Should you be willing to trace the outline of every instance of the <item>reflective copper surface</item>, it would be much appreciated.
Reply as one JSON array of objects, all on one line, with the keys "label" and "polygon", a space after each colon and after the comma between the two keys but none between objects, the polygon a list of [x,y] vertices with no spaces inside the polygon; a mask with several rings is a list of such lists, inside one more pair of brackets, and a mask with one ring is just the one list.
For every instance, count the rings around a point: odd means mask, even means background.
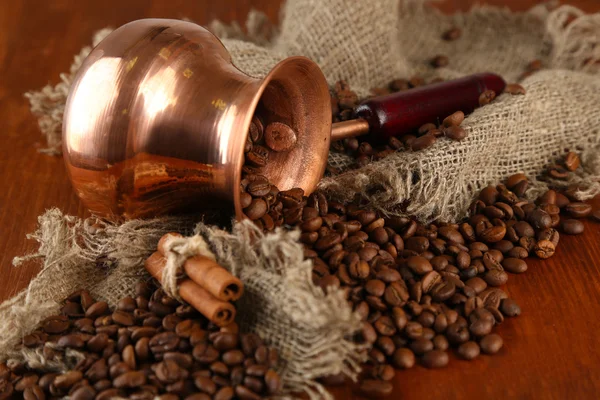
[{"label": "reflective copper surface", "polygon": [[63,135],[65,161],[76,192],[93,213],[112,219],[142,217],[187,210],[223,209],[242,217],[239,201],[241,172],[244,156],[243,149],[251,119],[257,109],[266,124],[272,121],[285,122],[297,131],[297,146],[288,152],[273,153],[265,173],[281,190],[299,186],[310,192],[315,188],[325,169],[330,140],[331,119],[330,96],[325,78],[315,63],[303,57],[292,57],[281,62],[262,80],[249,77],[234,66],[227,51],[216,37],[200,26],[179,20],[150,19],[131,22],[113,32],[95,48],[85,61],[73,83],[64,114]]}]

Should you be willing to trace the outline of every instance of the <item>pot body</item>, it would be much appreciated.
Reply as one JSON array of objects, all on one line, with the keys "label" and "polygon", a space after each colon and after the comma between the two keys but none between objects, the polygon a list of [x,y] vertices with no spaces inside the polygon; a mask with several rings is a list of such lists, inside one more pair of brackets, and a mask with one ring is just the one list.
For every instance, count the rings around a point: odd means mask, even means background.
[{"label": "pot body", "polygon": [[[64,115],[63,132],[64,159],[75,190],[92,213],[110,219],[148,217],[167,213],[223,209],[240,218],[244,216],[239,206],[241,170],[244,160],[244,146],[252,117],[256,111],[264,114],[265,122],[277,120],[288,123],[298,131],[298,146],[284,154],[274,154],[265,174],[282,189],[299,186],[310,192],[314,189],[325,168],[329,143],[331,116],[327,85],[322,73],[312,61],[301,57],[287,59],[278,64],[265,79],[255,79],[243,73],[232,64],[230,56],[220,41],[205,29],[195,24],[177,20],[150,19],[131,22],[111,33],[86,58],[71,87]],[[327,141],[327,147],[318,144],[317,139]]]}]

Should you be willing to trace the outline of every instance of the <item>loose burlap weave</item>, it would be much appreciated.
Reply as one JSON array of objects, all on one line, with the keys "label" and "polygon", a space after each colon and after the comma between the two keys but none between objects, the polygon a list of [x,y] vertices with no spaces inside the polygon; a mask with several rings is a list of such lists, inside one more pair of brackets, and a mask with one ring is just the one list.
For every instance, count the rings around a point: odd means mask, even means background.
[{"label": "loose burlap weave", "polygon": [[[568,149],[582,152],[583,167],[556,185],[580,185],[579,198],[586,199],[600,192],[600,107],[600,15],[586,15],[573,7],[541,5],[523,14],[490,7],[478,7],[466,13],[446,16],[425,6],[422,0],[328,0],[290,0],[283,6],[281,26],[274,28],[261,13],[251,12],[245,33],[239,26],[214,22],[210,28],[223,40],[238,67],[252,75],[263,77],[276,62],[290,55],[307,55],[320,65],[330,84],[344,78],[360,96],[367,96],[371,88],[384,86],[392,79],[420,75],[428,79],[439,77],[448,79],[483,71],[498,72],[508,81],[519,81],[529,62],[539,58],[545,69],[521,81],[528,93],[524,96],[503,95],[491,104],[477,110],[464,121],[469,136],[460,143],[442,139],[430,148],[419,152],[401,151],[356,170],[349,170],[350,159],[342,154],[330,154],[329,163],[341,170],[341,174],[323,179],[319,187],[331,197],[345,201],[360,193],[367,205],[387,214],[409,213],[423,220],[461,218],[477,189],[517,172],[525,172],[534,182],[527,195],[534,196],[548,184],[537,179],[544,168]],[[242,279],[249,291],[238,306],[243,328],[256,331],[282,351],[282,368],[286,390],[309,389],[314,397],[328,396],[313,380],[324,373],[355,372],[360,349],[347,340],[359,324],[337,290],[325,295],[311,284],[309,263],[303,260],[296,232],[278,232],[263,236],[246,224],[237,224],[231,234],[201,224],[195,229],[211,246],[218,259]],[[34,237],[41,242],[39,256],[45,266],[26,291],[0,306],[3,323],[0,332],[0,357],[24,357],[10,349],[44,317],[58,310],[57,302],[76,287],[88,287],[97,297],[111,301],[132,291],[132,284],[143,275],[142,260],[152,252],[160,235],[167,231],[193,229],[189,219],[164,218],[147,221],[132,221],[120,226],[104,225],[68,217],[53,209],[40,218],[40,229]],[[62,75],[60,84],[27,94],[52,153],[60,150],[60,132],[65,100],[74,74],[91,47],[86,47],[76,57],[70,73]],[[442,33],[454,25],[464,30],[461,39],[451,42],[441,40]],[[449,56],[450,66],[434,70],[427,62],[438,53]],[[47,363],[36,354],[24,354],[33,363]],[[94,44],[111,31],[104,30],[95,35]],[[248,237],[259,236],[254,243]]]}]

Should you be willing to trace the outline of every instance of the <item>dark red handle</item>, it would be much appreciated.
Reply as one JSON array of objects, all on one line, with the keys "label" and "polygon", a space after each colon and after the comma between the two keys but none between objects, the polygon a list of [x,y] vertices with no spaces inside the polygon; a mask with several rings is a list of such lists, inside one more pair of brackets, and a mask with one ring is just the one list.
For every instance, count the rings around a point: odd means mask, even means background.
[{"label": "dark red handle", "polygon": [[355,109],[356,117],[366,119],[370,125],[369,136],[373,139],[386,139],[390,137],[412,132],[423,124],[437,121],[459,110],[466,114],[472,112],[479,104],[479,95],[487,90],[494,90],[498,96],[504,90],[506,83],[500,76],[489,73],[482,73],[454,80],[433,84],[367,100]]}]

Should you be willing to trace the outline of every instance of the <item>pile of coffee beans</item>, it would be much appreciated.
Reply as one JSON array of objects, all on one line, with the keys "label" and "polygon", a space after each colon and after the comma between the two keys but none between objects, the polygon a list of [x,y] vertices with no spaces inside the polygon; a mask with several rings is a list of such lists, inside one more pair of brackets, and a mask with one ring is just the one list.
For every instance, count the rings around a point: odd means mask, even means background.
[{"label": "pile of coffee beans", "polygon": [[[368,355],[368,363],[360,388],[366,395],[381,396],[391,392],[394,370],[410,368],[418,362],[429,368],[443,367],[449,363],[448,351],[453,348],[461,359],[472,360],[482,354],[495,354],[503,347],[503,339],[492,330],[507,318],[521,314],[520,306],[502,289],[511,275],[525,272],[529,268],[525,259],[530,256],[549,258],[556,252],[561,232],[568,234],[583,233],[583,224],[577,219],[591,214],[592,210],[589,204],[573,201],[566,195],[550,189],[534,202],[523,198],[530,183],[524,174],[511,175],[505,183],[484,188],[470,207],[470,218],[460,223],[434,223],[425,225],[406,217],[383,217],[357,203],[346,204],[330,201],[320,192],[305,196],[301,188],[280,191],[261,175],[245,174],[241,189],[251,198],[250,204],[261,199],[265,205],[258,214],[251,208],[244,211],[260,227],[269,230],[276,226],[298,227],[302,231],[300,239],[305,247],[305,257],[313,261],[313,281],[325,291],[330,287],[346,289],[348,302],[364,321],[362,332],[356,336],[355,341],[372,345]],[[563,161],[548,169],[555,172],[559,166],[572,171],[579,166],[576,153],[568,153]],[[445,118],[440,127],[444,129],[459,127],[465,116],[459,112]],[[256,181],[265,188],[261,191],[252,190]],[[335,382],[339,377],[331,377],[326,382]],[[430,130],[440,129],[432,124]]]},{"label": "pile of coffee beans", "polygon": [[276,350],[266,347],[258,336],[253,334],[240,334],[236,323],[221,329],[215,326],[190,306],[182,304],[149,284],[140,283],[136,290],[137,298],[126,297],[120,300],[115,310],[110,309],[106,302],[94,300],[87,291],[77,291],[66,299],[59,315],[49,317],[31,334],[23,338],[22,346],[40,349],[48,364],[59,358],[73,360],[72,370],[41,374],[17,364],[0,364],[0,400],[16,397],[35,400],[68,397],[72,400],[126,398],[136,400],[199,400],[258,399],[276,394],[281,390],[281,380],[275,369],[278,363],[278,354]]}]

